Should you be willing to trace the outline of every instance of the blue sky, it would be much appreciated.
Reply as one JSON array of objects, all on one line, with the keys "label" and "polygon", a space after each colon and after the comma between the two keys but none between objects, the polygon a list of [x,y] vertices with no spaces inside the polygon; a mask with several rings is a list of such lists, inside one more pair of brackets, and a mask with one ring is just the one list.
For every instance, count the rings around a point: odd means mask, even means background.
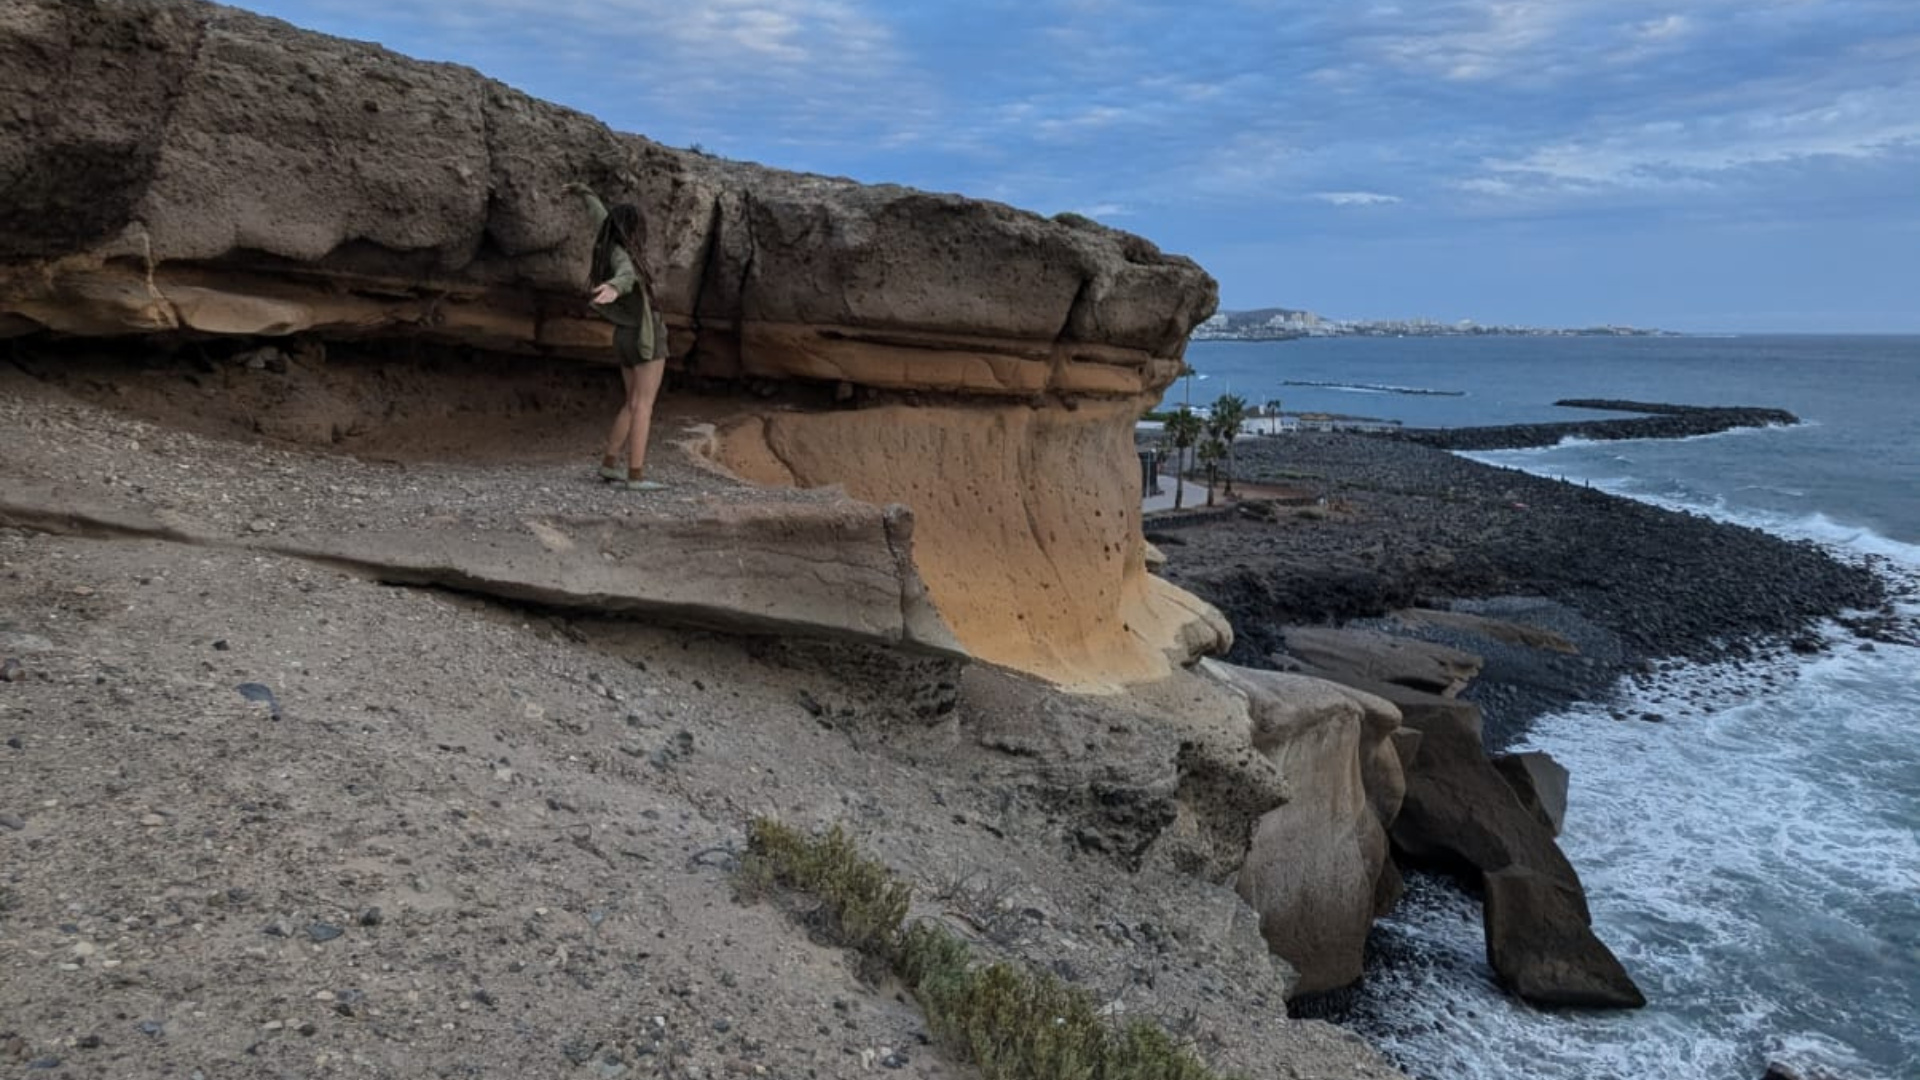
[{"label": "blue sky", "polygon": [[1220,280],[1223,307],[1293,306],[1337,317],[1432,317],[1547,326],[1611,322],[1689,330],[1920,331],[1920,0],[1414,0],[1337,3],[1241,0],[257,0],[242,5],[323,32],[379,42],[413,57],[456,61],[654,140],[772,165],[992,198],[1046,213],[1076,210],[1194,257]]}]

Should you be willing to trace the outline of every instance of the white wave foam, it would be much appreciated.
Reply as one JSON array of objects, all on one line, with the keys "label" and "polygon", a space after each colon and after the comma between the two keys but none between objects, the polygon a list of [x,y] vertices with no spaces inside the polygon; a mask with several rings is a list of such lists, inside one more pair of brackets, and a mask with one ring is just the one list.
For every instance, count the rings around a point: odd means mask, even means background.
[{"label": "white wave foam", "polygon": [[1822,425],[1814,421],[1805,421],[1797,425],[1776,425],[1733,428],[1716,432],[1684,436],[1619,439],[1598,439],[1577,435],[1565,435],[1553,445],[1476,451],[1453,451],[1459,456],[1485,464],[1527,469],[1526,460],[1552,455],[1557,451],[1603,448],[1613,450],[1620,460],[1632,460],[1627,452],[1637,447],[1662,446],[1711,441],[1744,439],[1762,436],[1775,437],[1804,434]]},{"label": "white wave foam", "polygon": [[[1910,1020],[1920,963],[1910,944],[1920,932],[1920,843],[1910,825],[1920,786],[1908,748],[1906,704],[1920,668],[1920,649],[1882,645],[1872,654],[1841,648],[1821,657],[1681,667],[1624,685],[1611,705],[1588,704],[1539,722],[1528,748],[1546,750],[1570,770],[1573,780],[1563,847],[1584,878],[1595,927],[1647,993],[1651,1005],[1640,1013],[1540,1013],[1512,1003],[1486,970],[1477,904],[1445,889],[1419,888],[1383,932],[1424,959],[1371,981],[1363,1031],[1420,1075],[1488,1080],[1520,1075],[1550,1080],[1596,1077],[1685,1076],[1711,1080],[1749,1080],[1775,1060],[1864,1080],[1896,1080],[1920,1051]],[[1660,713],[1665,724],[1633,718]]]}]

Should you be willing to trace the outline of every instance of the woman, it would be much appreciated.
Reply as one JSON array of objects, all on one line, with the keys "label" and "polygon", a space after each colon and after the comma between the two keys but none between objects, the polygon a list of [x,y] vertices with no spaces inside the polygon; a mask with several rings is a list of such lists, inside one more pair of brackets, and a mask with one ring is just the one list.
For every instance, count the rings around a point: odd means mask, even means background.
[{"label": "woman", "polygon": [[[625,388],[624,402],[615,420],[599,470],[601,476],[631,490],[659,490],[666,485],[643,477],[653,407],[663,378],[666,349],[663,323],[656,317],[652,303],[652,281],[645,267],[645,222],[634,205],[621,203],[609,211],[593,191],[581,183],[572,183],[566,189],[582,197],[593,216],[597,230],[591,265],[591,299],[595,312],[615,324],[614,343]],[[624,447],[627,465],[622,470],[619,460]]]}]

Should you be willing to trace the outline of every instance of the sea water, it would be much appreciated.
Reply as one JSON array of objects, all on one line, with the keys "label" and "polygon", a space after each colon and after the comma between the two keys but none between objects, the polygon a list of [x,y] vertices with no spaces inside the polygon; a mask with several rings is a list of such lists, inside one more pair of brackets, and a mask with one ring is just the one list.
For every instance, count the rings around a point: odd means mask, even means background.
[{"label": "sea water", "polygon": [[[1596,928],[1646,993],[1650,1006],[1635,1012],[1539,1011],[1512,1001],[1486,966],[1478,903],[1441,884],[1419,878],[1401,909],[1375,930],[1376,962],[1346,1020],[1418,1077],[1757,1080],[1770,1060],[1857,1080],[1920,1079],[1920,649],[1862,642],[1831,626],[1825,655],[1725,666],[1682,666],[1619,688],[1626,707],[1581,706],[1536,721],[1526,747],[1549,752],[1573,774],[1563,848],[1584,878]],[[1422,427],[1534,422],[1590,416],[1552,406],[1561,397],[1786,407],[1807,423],[1680,440],[1587,441],[1466,456],[1822,544],[1840,558],[1870,563],[1896,585],[1920,580],[1920,338],[1857,337],[1344,339],[1194,346],[1200,402],[1227,388],[1254,401],[1281,396],[1287,409],[1363,413]],[[1458,391],[1448,396],[1283,385],[1288,380]],[[1666,724],[1611,718],[1663,713]]]}]

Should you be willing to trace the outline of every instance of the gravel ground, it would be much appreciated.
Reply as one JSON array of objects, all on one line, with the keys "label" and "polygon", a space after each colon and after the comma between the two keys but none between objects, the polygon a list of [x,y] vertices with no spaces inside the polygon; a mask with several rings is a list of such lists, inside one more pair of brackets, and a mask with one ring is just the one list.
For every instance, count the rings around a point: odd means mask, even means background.
[{"label": "gravel ground", "polygon": [[[1282,979],[1231,891],[1137,859],[1172,791],[1173,715],[1224,706],[1203,679],[1175,680],[1133,698],[1071,699],[1008,674],[874,652],[561,616],[437,591],[389,587],[321,565],[228,547],[0,530],[0,1071],[37,1076],[310,1077],[816,1077],[968,1075],[931,1046],[919,1010],[893,986],[862,981],[846,954],[810,934],[803,907],[736,901],[729,871],[756,814],[815,829],[838,822],[916,888],[915,917],[940,919],[982,951],[1060,974],[1119,1014],[1158,1017],[1220,1067],[1256,1078],[1393,1077],[1379,1057],[1335,1027],[1285,1019]],[[193,375],[217,387],[209,396],[177,372],[105,362],[0,376],[0,476],[115,486],[235,531],[320,515],[347,526],[397,513],[454,527],[530,513],[634,505],[588,476],[603,420],[602,378],[573,405],[545,376],[527,378],[539,409],[462,411],[458,375],[394,369],[377,375],[400,417],[335,442],[266,438],[244,419],[284,376],[347,400],[380,401],[348,362],[285,374],[227,359]],[[741,488],[663,454],[671,498],[781,498]],[[697,419],[704,404],[683,397],[663,411]]]}]

